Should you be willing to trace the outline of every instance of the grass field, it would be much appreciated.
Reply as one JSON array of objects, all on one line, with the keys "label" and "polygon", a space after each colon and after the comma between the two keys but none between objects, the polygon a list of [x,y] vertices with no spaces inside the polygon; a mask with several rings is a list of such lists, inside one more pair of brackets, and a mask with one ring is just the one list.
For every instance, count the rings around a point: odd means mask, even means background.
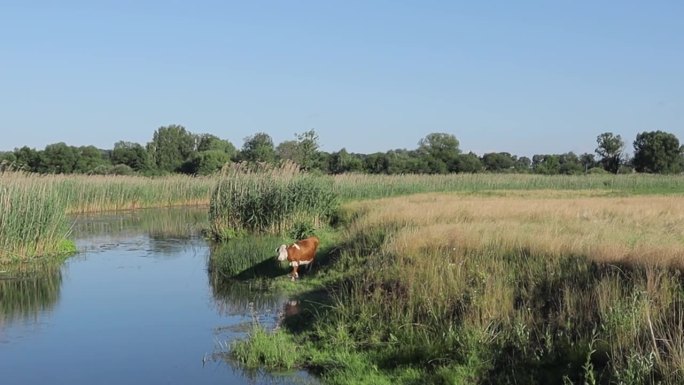
[{"label": "grass field", "polygon": [[[332,263],[317,270],[299,298],[304,309],[275,333],[264,333],[258,325],[248,340],[236,343],[234,352],[245,365],[258,362],[276,367],[305,366],[323,375],[325,383],[564,384],[676,384],[684,382],[684,289],[680,271],[684,261],[684,194],[671,194],[662,180],[655,184],[664,195],[641,195],[645,188],[624,188],[620,194],[602,188],[574,190],[505,190],[443,194],[421,194],[345,204],[347,222]],[[299,362],[278,361],[279,351],[270,351],[275,342],[298,350]],[[320,299],[321,287],[328,293],[326,303]],[[316,282],[320,287],[307,291]]]}]

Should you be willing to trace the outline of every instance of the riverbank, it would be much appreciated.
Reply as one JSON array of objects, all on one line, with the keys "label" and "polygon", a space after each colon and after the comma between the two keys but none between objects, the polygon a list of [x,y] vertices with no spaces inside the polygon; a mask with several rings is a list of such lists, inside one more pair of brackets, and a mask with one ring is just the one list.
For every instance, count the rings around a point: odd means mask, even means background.
[{"label": "riverbank", "polygon": [[294,287],[296,307],[276,331],[265,331],[257,324],[249,339],[232,345],[233,355],[246,366],[261,365],[271,368],[304,367],[322,376],[324,382],[332,384],[434,383],[455,384],[489,383],[564,384],[651,383],[674,384],[683,382],[684,290],[680,271],[684,257],[684,196],[680,195],[617,196],[598,190],[578,191],[540,190],[536,191],[505,191],[459,194],[424,194],[346,203],[337,235],[318,256],[326,261],[295,284],[280,278],[277,284]]}]

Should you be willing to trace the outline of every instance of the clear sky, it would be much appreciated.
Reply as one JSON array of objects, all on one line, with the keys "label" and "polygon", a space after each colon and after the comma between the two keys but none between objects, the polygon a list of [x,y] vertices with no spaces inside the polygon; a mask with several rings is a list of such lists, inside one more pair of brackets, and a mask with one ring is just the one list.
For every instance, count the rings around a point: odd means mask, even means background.
[{"label": "clear sky", "polygon": [[147,143],[157,127],[178,123],[195,133],[212,133],[241,147],[246,137],[262,130],[272,136],[276,144],[312,128],[318,132],[323,150],[369,153],[399,148],[415,149],[419,139],[432,132],[448,132],[459,138],[461,150],[479,153],[502,151],[529,156],[539,153],[594,152],[596,135],[608,131],[621,135],[630,151],[637,132],[659,130],[671,132],[684,142],[684,1],[576,0],[506,1],[299,1],[295,0],[253,1],[14,1],[0,0],[0,151],[27,145],[38,149],[55,142],[111,148],[119,140]]}]

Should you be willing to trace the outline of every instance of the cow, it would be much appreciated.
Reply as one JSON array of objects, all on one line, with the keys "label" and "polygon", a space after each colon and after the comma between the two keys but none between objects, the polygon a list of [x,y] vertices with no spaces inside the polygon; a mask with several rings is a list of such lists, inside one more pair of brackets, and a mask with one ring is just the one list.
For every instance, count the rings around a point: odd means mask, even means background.
[{"label": "cow", "polygon": [[314,261],[319,242],[318,238],[314,236],[308,238],[300,240],[289,246],[285,244],[281,245],[276,251],[278,254],[277,261],[283,261],[287,260],[293,268],[291,275],[292,281],[300,277],[297,272],[300,265],[309,265],[309,268]]}]

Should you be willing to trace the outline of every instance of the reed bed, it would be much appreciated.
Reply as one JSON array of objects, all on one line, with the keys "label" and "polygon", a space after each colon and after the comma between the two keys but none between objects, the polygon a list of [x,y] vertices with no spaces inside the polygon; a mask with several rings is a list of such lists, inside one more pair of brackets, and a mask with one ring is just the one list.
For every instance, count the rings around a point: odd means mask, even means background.
[{"label": "reed bed", "polygon": [[24,261],[41,256],[53,256],[68,253],[74,250],[73,245],[65,241],[69,232],[69,227],[65,212],[66,205],[55,190],[46,185],[29,180],[21,183],[3,183],[0,187],[0,264]]},{"label": "reed bed", "polygon": [[389,175],[343,174],[334,177],[335,192],[345,201],[379,198],[427,192],[477,192],[503,190],[590,190],[615,194],[681,194],[684,190],[684,175],[656,175],[642,174],[620,175],[545,175],[523,174],[460,174],[438,175]]},{"label": "reed bed", "polygon": [[61,255],[75,251],[74,244],[66,240],[69,233],[70,221],[66,215],[152,207],[164,207],[182,205],[208,205],[210,187],[214,182],[209,178],[198,178],[186,176],[173,176],[161,178],[152,178],[128,176],[42,175],[19,172],[2,172],[0,176],[0,263],[23,261],[42,256]]},{"label": "reed bed", "polygon": [[183,205],[206,205],[209,201],[209,192],[214,180],[207,177],[195,177],[180,175],[154,178],[137,176],[103,176],[47,174],[43,175],[19,172],[6,172],[0,174],[0,180],[3,185],[26,186],[26,188],[36,188],[53,191],[55,195],[65,206],[66,213],[71,214],[87,213],[157,207],[165,207]]},{"label": "reed bed", "polygon": [[298,227],[319,227],[327,222],[335,215],[338,204],[337,196],[333,191],[332,181],[329,177],[301,174],[287,163],[279,167],[268,167],[258,170],[233,169],[225,172],[212,191],[209,213],[211,232],[215,239],[222,240],[243,236],[248,233],[261,234],[285,234],[293,231]]}]

